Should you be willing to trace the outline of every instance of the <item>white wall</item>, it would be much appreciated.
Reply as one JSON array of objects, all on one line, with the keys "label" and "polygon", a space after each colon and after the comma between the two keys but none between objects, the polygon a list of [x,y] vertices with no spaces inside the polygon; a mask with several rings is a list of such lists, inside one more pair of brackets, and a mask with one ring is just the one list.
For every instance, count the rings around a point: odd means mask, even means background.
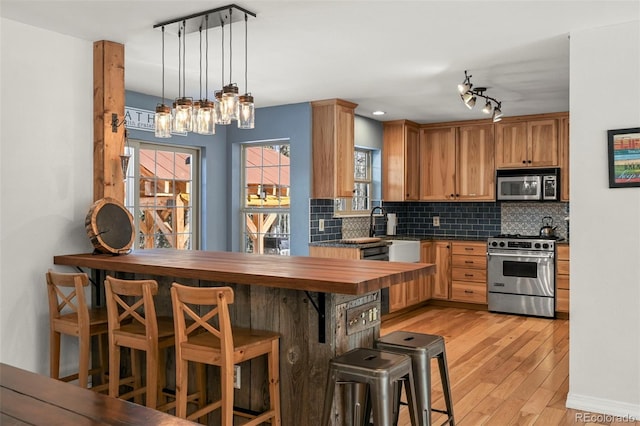
[{"label": "white wall", "polygon": [[[92,202],[93,103],[92,92],[93,43],[1,19],[1,52],[0,179],[1,186],[0,249],[0,361],[43,374],[49,374],[48,313],[45,273],[49,268],[70,271],[53,265],[53,255],[91,251],[91,245],[83,228],[84,218]],[[64,354],[62,358],[70,366],[77,363],[76,350],[71,349],[69,355]]]},{"label": "white wall", "polygon": [[608,189],[607,130],[640,126],[640,21],[630,23],[571,33],[570,50],[570,84],[571,216],[570,385],[567,406],[581,410],[640,418],[640,188]]}]

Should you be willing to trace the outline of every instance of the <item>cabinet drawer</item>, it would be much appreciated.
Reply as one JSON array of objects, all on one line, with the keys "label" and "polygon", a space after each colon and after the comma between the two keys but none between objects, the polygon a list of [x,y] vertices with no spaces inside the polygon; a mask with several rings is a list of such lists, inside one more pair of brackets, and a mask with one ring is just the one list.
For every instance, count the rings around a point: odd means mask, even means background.
[{"label": "cabinet drawer", "polygon": [[556,293],[556,312],[569,312],[569,290],[559,289]]},{"label": "cabinet drawer", "polygon": [[569,276],[567,275],[557,275],[556,280],[556,285],[557,289],[564,289],[569,290],[570,288],[570,283]]},{"label": "cabinet drawer", "polygon": [[456,254],[469,255],[486,256],[487,247],[485,242],[463,242],[465,243],[457,242],[452,242],[452,253],[455,257]]},{"label": "cabinet drawer", "polygon": [[454,254],[452,257],[452,264],[454,268],[467,268],[482,269],[486,269],[486,255],[478,256],[474,255],[470,255]]},{"label": "cabinet drawer", "polygon": [[486,269],[457,268],[452,269],[452,281],[471,281],[486,284]]},{"label": "cabinet drawer", "polygon": [[557,273],[558,275],[562,274],[567,275],[569,274],[570,266],[569,267],[570,262],[567,260],[558,260],[557,263]]},{"label": "cabinet drawer", "polygon": [[570,246],[567,244],[558,244],[557,247],[557,258],[560,260],[569,260],[570,256]]},{"label": "cabinet drawer", "polygon": [[466,302],[483,304],[487,303],[486,299],[487,295],[486,288],[486,284],[452,281],[452,289],[451,300]]}]

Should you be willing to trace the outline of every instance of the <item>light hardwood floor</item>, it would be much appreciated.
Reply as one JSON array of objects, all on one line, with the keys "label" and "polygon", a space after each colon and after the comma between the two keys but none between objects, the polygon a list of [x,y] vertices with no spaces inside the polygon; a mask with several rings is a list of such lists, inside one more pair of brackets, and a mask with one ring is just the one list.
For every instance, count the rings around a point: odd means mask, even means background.
[{"label": "light hardwood floor", "polygon": [[[569,383],[569,320],[553,320],[451,308],[427,306],[403,315],[382,321],[381,336],[396,330],[402,330],[441,335],[445,338],[456,424],[462,426],[491,425],[569,425],[573,424],[604,425],[631,425],[640,426],[640,422],[625,423],[608,421],[596,414],[577,411],[565,407]],[[436,361],[432,361],[433,407],[444,409],[441,387]],[[410,426],[408,412],[404,406],[399,422],[400,426]],[[433,413],[433,425],[441,425],[445,418],[443,414]]]}]

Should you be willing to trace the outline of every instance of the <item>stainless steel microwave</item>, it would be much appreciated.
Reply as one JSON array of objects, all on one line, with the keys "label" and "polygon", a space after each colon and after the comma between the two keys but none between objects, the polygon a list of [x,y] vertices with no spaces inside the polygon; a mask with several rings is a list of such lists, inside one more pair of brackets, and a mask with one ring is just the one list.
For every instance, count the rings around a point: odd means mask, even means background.
[{"label": "stainless steel microwave", "polygon": [[496,174],[496,196],[498,201],[558,201],[560,198],[560,172],[558,168],[550,168],[546,169],[528,169],[498,170]]}]

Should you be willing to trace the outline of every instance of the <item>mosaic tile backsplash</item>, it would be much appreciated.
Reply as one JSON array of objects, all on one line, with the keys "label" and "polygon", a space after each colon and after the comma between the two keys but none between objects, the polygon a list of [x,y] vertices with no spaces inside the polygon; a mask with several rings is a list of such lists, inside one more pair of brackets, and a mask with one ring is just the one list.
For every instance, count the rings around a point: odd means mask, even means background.
[{"label": "mosaic tile backsplash", "polygon": [[569,203],[502,203],[501,216],[501,221],[502,233],[529,235],[538,235],[540,230],[543,225],[542,221],[543,217],[548,216],[552,217],[552,226],[557,226],[556,234],[568,240],[569,238]]},{"label": "mosaic tile backsplash", "polygon": [[[569,240],[569,203],[547,203],[487,202],[453,203],[389,202],[383,204],[388,213],[397,213],[397,235],[427,236],[451,239],[483,239],[502,233],[518,233],[526,235],[537,235],[542,225],[542,217],[551,216],[558,235]],[[369,236],[369,217],[357,217],[333,218],[334,206],[332,200],[318,199],[310,199],[310,242],[316,242]],[[374,217],[376,235],[384,235],[386,231],[383,217]],[[325,219],[325,232],[319,231],[319,219]],[[440,227],[433,226],[433,216],[439,217]]]}]

